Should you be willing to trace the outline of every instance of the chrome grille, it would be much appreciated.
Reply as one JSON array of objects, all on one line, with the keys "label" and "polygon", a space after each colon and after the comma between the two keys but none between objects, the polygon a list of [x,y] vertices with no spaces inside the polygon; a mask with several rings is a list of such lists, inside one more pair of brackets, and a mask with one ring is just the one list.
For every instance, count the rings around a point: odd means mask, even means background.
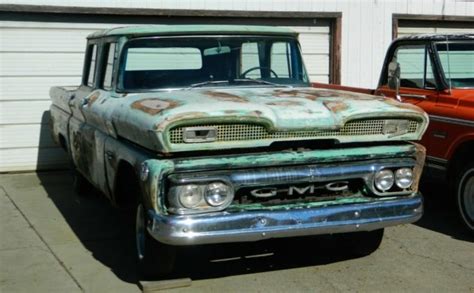
[{"label": "chrome grille", "polygon": [[[180,144],[185,143],[183,139],[183,130],[187,127],[215,127],[217,130],[217,139],[213,142],[243,141],[250,140],[273,139],[304,138],[334,137],[341,136],[376,135],[382,135],[384,126],[385,120],[362,120],[358,121],[351,121],[345,124],[341,129],[325,131],[316,130],[312,131],[285,131],[269,132],[264,126],[256,124],[232,123],[234,124],[204,124],[181,126],[173,128],[169,131],[169,139],[172,144]],[[408,133],[416,133],[419,123],[416,121],[410,120]]]}]

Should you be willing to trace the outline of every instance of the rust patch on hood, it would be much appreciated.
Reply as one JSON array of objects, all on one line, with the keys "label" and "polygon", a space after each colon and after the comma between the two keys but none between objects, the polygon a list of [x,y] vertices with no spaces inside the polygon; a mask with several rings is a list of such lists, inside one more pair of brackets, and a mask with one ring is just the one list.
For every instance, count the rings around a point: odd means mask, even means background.
[{"label": "rust patch on hood", "polygon": [[307,89],[299,90],[295,89],[291,90],[286,90],[278,89],[273,91],[273,96],[280,98],[304,98],[309,100],[314,101],[320,98],[350,98],[356,100],[373,100],[378,98],[374,96],[368,96],[360,94],[361,95],[348,92],[341,92],[333,90],[322,90],[318,89],[312,90],[305,90]]},{"label": "rust patch on hood", "polygon": [[88,107],[89,106],[91,106],[100,96],[100,94],[99,93],[95,93],[91,95],[87,100]]},{"label": "rust patch on hood", "polygon": [[179,103],[173,100],[168,100],[152,98],[148,98],[150,99],[145,99],[136,101],[131,104],[131,108],[139,110],[142,111],[151,115],[155,115],[163,111],[164,110],[171,109],[176,107],[180,104]]},{"label": "rust patch on hood", "polygon": [[207,117],[208,115],[207,113],[201,112],[184,112],[186,113],[176,114],[178,115],[173,115],[160,122],[155,125],[155,130],[159,131],[163,131],[168,125],[177,121],[183,120],[186,119],[194,119],[198,118]]},{"label": "rust patch on hood", "polygon": [[299,101],[286,100],[280,101],[282,100],[277,100],[273,102],[269,102],[265,104],[271,106],[281,106],[285,107],[294,106],[300,106],[303,104]]},{"label": "rust patch on hood", "polygon": [[241,103],[246,103],[249,101],[248,100],[240,96],[234,95],[235,94],[230,94],[225,92],[213,91],[208,90],[208,91],[203,92],[203,94],[209,97],[213,98],[217,100],[224,101],[236,102]]},{"label": "rust patch on hood", "polygon": [[323,103],[328,109],[334,113],[338,113],[338,112],[346,110],[348,108],[347,104],[342,101],[324,101]]}]

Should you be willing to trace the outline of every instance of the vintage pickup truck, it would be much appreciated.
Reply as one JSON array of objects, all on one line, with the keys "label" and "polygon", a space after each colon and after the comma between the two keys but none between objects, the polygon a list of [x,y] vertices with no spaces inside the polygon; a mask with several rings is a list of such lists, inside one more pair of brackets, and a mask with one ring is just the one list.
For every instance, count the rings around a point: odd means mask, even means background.
[{"label": "vintage pickup truck", "polygon": [[[430,124],[421,142],[427,149],[427,160],[425,175],[449,184],[449,190],[456,202],[460,217],[469,231],[474,232],[474,34],[437,35],[418,35],[399,38],[392,43],[387,52],[380,79],[378,88],[374,90],[368,90],[318,84],[317,87],[336,89],[342,89],[396,98],[401,101],[419,106],[429,114]],[[398,73],[393,75],[390,71]]]},{"label": "vintage pickup truck", "polygon": [[422,197],[417,188],[425,157],[425,148],[413,142],[420,139],[427,127],[428,116],[418,107],[400,103],[389,98],[312,88],[305,70],[296,33],[284,28],[249,26],[164,25],[118,28],[96,32],[88,37],[82,84],[78,87],[53,87],[50,92],[52,100],[51,115],[53,137],[69,154],[76,172],[76,183],[89,182],[106,195],[116,205],[134,206],[137,262],[143,273],[166,273],[172,270],[178,248],[190,245],[261,240],[270,238],[325,234],[335,234],[357,254],[368,254],[379,248],[384,227],[413,222],[420,218],[423,212]]}]

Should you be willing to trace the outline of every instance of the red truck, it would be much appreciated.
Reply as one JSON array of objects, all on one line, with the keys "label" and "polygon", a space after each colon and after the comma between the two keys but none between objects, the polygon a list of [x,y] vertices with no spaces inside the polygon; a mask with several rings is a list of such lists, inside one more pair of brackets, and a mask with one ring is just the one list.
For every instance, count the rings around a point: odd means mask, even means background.
[{"label": "red truck", "polygon": [[312,84],[316,87],[353,91],[394,98],[420,107],[429,114],[430,122],[428,129],[422,139],[422,143],[427,149],[427,163],[424,171],[437,178],[441,176],[449,185],[451,193],[455,196],[457,207],[462,220],[470,231],[474,233],[474,34],[455,34],[451,35],[416,35],[399,38],[393,41],[387,52],[377,88],[374,90],[322,84]]}]

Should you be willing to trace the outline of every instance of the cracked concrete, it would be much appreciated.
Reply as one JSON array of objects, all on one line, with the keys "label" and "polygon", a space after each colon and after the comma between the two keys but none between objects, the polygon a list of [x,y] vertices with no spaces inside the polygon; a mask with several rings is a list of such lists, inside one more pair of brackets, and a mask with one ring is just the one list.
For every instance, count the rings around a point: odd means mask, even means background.
[{"label": "cracked concrete", "polygon": [[[180,274],[175,277],[192,277],[192,287],[169,290],[173,292],[207,292],[211,291],[244,292],[270,291],[275,292],[394,292],[407,291],[436,292],[474,292],[474,237],[464,232],[454,210],[447,206],[443,198],[434,198],[426,201],[426,215],[415,225],[405,225],[386,229],[384,240],[379,250],[367,257],[355,258],[340,251],[334,241],[327,237],[283,239],[246,244],[232,244],[198,247],[186,250],[182,257]],[[124,228],[123,215],[102,198],[92,196],[81,199],[72,193],[70,175],[66,172],[0,175],[0,292],[139,292],[132,254],[133,238]],[[247,257],[261,254],[265,257]]]}]

